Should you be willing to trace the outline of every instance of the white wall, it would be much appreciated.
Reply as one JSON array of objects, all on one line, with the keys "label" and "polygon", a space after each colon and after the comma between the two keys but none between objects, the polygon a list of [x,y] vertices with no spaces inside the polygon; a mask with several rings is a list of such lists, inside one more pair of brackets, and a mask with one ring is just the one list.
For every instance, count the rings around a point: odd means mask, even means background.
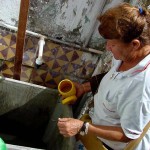
[{"label": "white wall", "polygon": [[[40,33],[47,36],[54,38],[58,38],[58,36],[62,40],[66,42],[75,43],[82,46],[87,46],[91,48],[99,49],[99,45],[101,45],[104,43],[103,38],[101,38],[98,32],[98,27],[99,23],[97,20],[97,16],[103,12],[107,9],[121,2],[126,1],[124,0],[30,0],[30,4],[28,22],[27,29],[34,32]],[[20,1],[22,0],[0,0],[0,22],[1,20],[11,25],[17,26],[20,6]],[[131,3],[137,4],[137,0],[131,0]],[[104,48],[101,46],[100,49],[101,50]]]},{"label": "white wall", "polygon": [[20,6],[20,0],[0,0],[0,20],[4,21],[4,22],[9,24],[11,25],[15,25],[18,20],[19,16]]}]

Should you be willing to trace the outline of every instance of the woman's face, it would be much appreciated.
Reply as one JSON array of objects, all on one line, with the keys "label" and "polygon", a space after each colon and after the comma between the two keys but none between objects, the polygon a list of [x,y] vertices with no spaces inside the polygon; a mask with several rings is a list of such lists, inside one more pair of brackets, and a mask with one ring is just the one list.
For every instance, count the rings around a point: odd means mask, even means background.
[{"label": "woman's face", "polygon": [[115,59],[125,61],[130,57],[130,54],[132,50],[131,47],[131,45],[127,43],[123,43],[123,42],[117,39],[112,39],[110,40],[111,39],[107,40],[106,45],[106,50],[111,51]]}]

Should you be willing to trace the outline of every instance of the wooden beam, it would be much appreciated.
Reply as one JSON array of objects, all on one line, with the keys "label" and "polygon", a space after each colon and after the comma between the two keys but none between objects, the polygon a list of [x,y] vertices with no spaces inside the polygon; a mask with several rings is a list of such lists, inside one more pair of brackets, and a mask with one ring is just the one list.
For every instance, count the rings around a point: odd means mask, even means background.
[{"label": "wooden beam", "polygon": [[23,55],[24,47],[25,37],[26,31],[26,27],[28,16],[29,4],[30,0],[21,0],[20,8],[19,19],[18,29],[17,36],[16,49],[15,58],[14,69],[14,73],[13,78],[17,80],[20,80],[21,70]]}]

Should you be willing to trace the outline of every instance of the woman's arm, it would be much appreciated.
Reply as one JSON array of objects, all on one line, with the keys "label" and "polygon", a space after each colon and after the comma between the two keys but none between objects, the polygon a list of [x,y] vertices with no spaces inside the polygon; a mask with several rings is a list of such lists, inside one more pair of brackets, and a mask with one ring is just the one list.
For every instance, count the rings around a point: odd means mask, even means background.
[{"label": "woman's arm", "polygon": [[93,95],[96,93],[100,83],[102,79],[106,73],[101,73],[103,74],[99,74],[90,78],[89,81],[82,84],[78,83],[79,82],[74,82],[74,84],[76,88],[76,94],[77,98],[78,98],[84,94],[88,92],[92,91]]},{"label": "woman's arm", "polygon": [[[89,132],[95,135],[96,136],[109,140],[113,141],[126,142],[130,142],[128,141],[132,140],[125,136],[125,135],[121,127],[109,126],[99,126],[91,124],[90,124],[88,128],[88,134]],[[60,133],[66,137],[70,137],[75,135],[79,132],[82,127],[84,122],[80,120],[71,118],[59,118],[58,123],[58,127],[60,131]]]},{"label": "woman's arm", "polygon": [[78,98],[84,94],[91,91],[91,87],[90,82],[87,82],[82,84],[75,82],[74,83],[74,84],[76,88],[76,94],[77,98]]},{"label": "woman's arm", "polygon": [[125,142],[130,142],[128,141],[132,140],[127,137],[126,136],[123,131],[121,127],[111,126],[103,126],[91,125],[90,123],[88,130],[88,132],[90,132],[94,134],[95,134],[95,135],[108,140],[114,141]]}]

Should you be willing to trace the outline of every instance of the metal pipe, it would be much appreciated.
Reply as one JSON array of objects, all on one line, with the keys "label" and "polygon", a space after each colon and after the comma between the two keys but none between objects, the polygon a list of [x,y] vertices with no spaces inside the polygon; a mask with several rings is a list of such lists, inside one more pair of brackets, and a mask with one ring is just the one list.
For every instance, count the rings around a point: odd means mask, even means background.
[{"label": "metal pipe", "polygon": [[[11,30],[18,31],[18,28],[14,26],[7,24],[2,21],[0,21],[0,26],[3,27],[7,28]],[[43,36],[45,38],[47,37],[42,35],[41,34],[37,33],[27,30],[26,29],[26,33],[27,33],[36,37],[40,37]]]},{"label": "metal pipe", "polygon": [[[26,31],[27,34],[40,38],[38,37],[44,37],[44,39],[51,40],[51,41],[66,45],[70,46],[71,47],[77,48],[83,50],[81,51],[89,52],[101,55],[102,53],[103,55],[103,51],[98,50],[91,48],[86,48],[76,44],[63,41],[49,37],[45,36],[41,34],[37,33],[27,30]],[[7,28],[11,30],[18,31],[18,28],[5,23],[2,21],[0,21],[0,26],[3,27]]]}]

